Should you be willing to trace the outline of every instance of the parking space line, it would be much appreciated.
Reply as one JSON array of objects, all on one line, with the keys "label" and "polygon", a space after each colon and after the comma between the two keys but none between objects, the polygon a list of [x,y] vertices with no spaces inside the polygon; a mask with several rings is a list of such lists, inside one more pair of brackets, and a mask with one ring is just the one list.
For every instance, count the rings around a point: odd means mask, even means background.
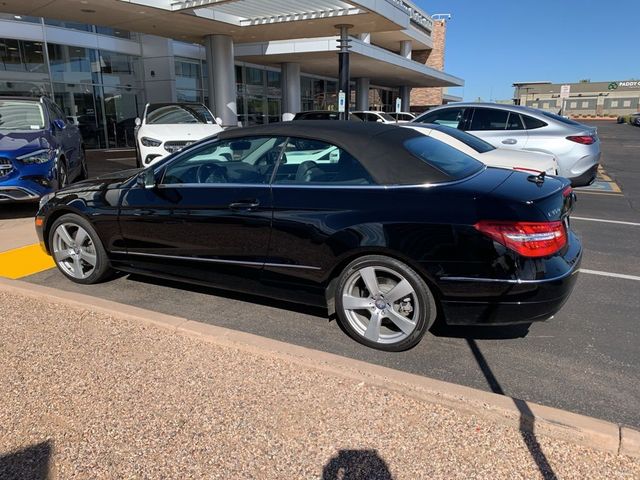
[{"label": "parking space line", "polygon": [[600,271],[585,269],[580,268],[580,272],[582,273],[609,277],[625,279],[630,280],[640,281],[640,276],[613,273],[609,272]]},{"label": "parking space line", "polygon": [[44,252],[38,243],[0,253],[0,277],[12,279],[17,279],[31,275],[55,267],[53,259]]},{"label": "parking space line", "polygon": [[607,223],[634,226],[640,226],[640,223],[623,221],[612,220],[602,219],[591,218],[575,216],[570,216],[571,220],[576,220],[596,222]]}]

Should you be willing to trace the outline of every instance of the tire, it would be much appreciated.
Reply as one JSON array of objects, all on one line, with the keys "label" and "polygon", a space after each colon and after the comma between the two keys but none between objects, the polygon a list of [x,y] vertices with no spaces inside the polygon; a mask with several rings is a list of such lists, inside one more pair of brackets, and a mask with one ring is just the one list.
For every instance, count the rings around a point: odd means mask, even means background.
[{"label": "tire", "polygon": [[86,157],[86,152],[84,147],[85,146],[81,147],[81,170],[79,175],[78,178],[79,181],[85,180],[89,178]]},{"label": "tire", "polygon": [[101,282],[108,278],[113,272],[107,254],[97,233],[89,221],[75,214],[65,214],[54,222],[49,232],[49,247],[57,267],[69,280],[81,284],[93,284]]},{"label": "tire", "polygon": [[[395,259],[386,256],[372,255],[359,258],[349,264],[340,275],[336,288],[335,301],[337,318],[343,330],[356,341],[371,348],[395,352],[407,350],[417,345],[435,320],[437,311],[434,297],[425,281],[409,266]],[[369,289],[376,290],[373,295]]]},{"label": "tire", "polygon": [[57,185],[58,185],[57,190],[59,190],[65,187],[69,184],[69,180],[68,176],[69,174],[67,166],[65,161],[61,157],[56,161],[56,165]]}]

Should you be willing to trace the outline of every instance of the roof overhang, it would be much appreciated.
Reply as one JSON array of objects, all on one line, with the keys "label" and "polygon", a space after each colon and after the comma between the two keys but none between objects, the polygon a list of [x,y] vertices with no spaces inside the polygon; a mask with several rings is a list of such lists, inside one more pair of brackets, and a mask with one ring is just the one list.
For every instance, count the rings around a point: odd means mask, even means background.
[{"label": "roof overhang", "polygon": [[416,30],[428,37],[430,17],[408,4],[405,0],[81,0],[2,0],[2,12],[35,16],[100,25],[200,43],[207,34],[223,34],[232,36],[236,43],[279,40],[298,38],[322,37],[335,34],[337,24],[351,24],[351,34],[410,30]]},{"label": "roof overhang", "polygon": [[[398,55],[376,46],[354,39],[351,44],[350,69],[351,78],[368,77],[373,84],[394,87],[402,86],[417,87],[447,87],[464,86],[464,80]],[[238,60],[264,65],[275,65],[287,62],[300,63],[302,72],[318,75],[332,77],[336,76],[337,37],[329,37],[280,42],[278,41],[270,42],[239,44],[235,46],[235,55]]]}]

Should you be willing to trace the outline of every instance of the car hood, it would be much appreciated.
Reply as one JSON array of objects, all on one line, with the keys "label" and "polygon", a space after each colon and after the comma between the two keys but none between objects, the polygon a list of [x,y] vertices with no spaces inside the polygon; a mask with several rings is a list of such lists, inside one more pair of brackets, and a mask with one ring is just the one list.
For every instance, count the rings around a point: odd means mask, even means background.
[{"label": "car hood", "polygon": [[75,183],[59,191],[58,193],[72,193],[88,191],[93,191],[117,188],[121,186],[126,181],[130,179],[143,169],[128,169],[108,174],[95,178]]},{"label": "car hood", "polygon": [[478,155],[477,158],[487,165],[497,167],[510,168],[519,167],[534,170],[539,172],[546,171],[550,169],[557,170],[557,162],[554,156],[539,152],[533,152],[520,150],[502,149],[495,149]]},{"label": "car hood", "polygon": [[223,130],[219,125],[215,124],[163,124],[159,125],[155,124],[145,124],[140,127],[138,135],[150,137],[162,141],[196,141],[218,133]]},{"label": "car hood", "polygon": [[26,131],[14,131],[0,130],[0,153],[10,154],[13,156],[19,156],[33,151],[51,147],[46,135],[44,135],[42,130]]}]

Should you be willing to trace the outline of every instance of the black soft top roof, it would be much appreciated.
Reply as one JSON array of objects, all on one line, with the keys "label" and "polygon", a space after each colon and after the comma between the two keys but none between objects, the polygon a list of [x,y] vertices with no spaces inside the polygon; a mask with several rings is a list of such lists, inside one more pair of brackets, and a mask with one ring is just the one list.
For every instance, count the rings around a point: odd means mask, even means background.
[{"label": "black soft top roof", "polygon": [[399,126],[372,122],[357,122],[329,120],[323,121],[310,120],[303,122],[285,122],[228,130],[219,133],[217,138],[226,139],[267,135],[313,139],[333,144],[345,150],[358,159],[379,185],[412,185],[433,182],[440,182],[452,180],[450,176],[410,153],[402,144],[409,139],[424,136],[420,132]]}]

